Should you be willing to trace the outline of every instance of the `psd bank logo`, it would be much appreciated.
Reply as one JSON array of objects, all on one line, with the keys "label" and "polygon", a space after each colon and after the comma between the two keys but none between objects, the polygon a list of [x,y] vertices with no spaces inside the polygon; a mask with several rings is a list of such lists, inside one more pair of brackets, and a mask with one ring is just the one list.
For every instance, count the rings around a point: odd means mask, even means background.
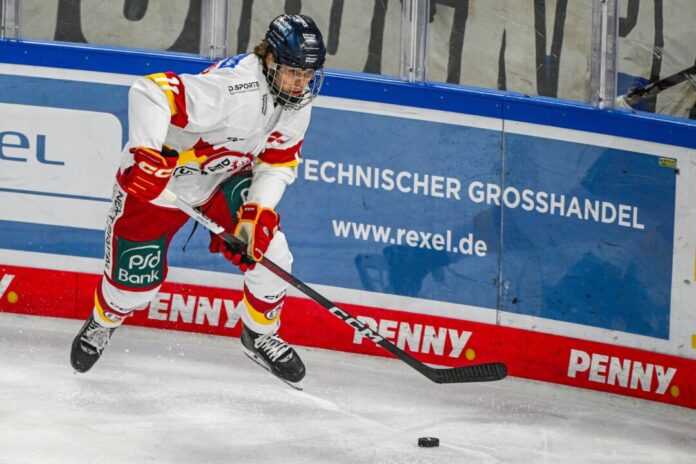
[{"label": "psd bank logo", "polygon": [[128,287],[149,287],[163,282],[164,258],[164,253],[166,237],[162,236],[158,239],[146,242],[132,242],[122,238],[117,238],[117,258],[113,278],[118,284]]}]

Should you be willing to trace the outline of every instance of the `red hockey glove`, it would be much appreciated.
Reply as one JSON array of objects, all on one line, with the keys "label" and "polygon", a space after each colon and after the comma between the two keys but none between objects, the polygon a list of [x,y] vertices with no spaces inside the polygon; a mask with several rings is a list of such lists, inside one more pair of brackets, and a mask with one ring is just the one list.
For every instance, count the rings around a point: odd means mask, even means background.
[{"label": "red hockey glove", "polygon": [[240,208],[237,214],[238,218],[238,222],[234,234],[242,241],[247,244],[246,254],[257,262],[261,260],[269,245],[271,240],[278,229],[280,220],[279,216],[273,209],[260,207],[258,203],[245,203]]},{"label": "red hockey glove", "polygon": [[222,253],[226,259],[239,268],[242,273],[254,269],[255,263],[251,258],[246,255],[243,248],[236,249],[226,243],[216,235],[211,233],[211,241],[208,249],[213,253]]},{"label": "red hockey glove", "polygon": [[247,244],[246,248],[236,248],[229,245],[216,235],[212,235],[210,242],[210,252],[215,253],[222,253],[226,259],[236,266],[243,272],[254,269],[257,262],[261,260],[278,228],[280,216],[270,208],[262,208],[256,203],[244,203],[237,213],[237,226],[234,231],[234,235],[243,242]]},{"label": "red hockey glove", "polygon": [[130,148],[130,152],[134,155],[135,164],[126,172],[121,181],[122,187],[129,193],[144,201],[150,201],[158,197],[165,188],[177,165],[178,152],[166,146],[163,146],[161,152],[154,149],[143,147]]}]

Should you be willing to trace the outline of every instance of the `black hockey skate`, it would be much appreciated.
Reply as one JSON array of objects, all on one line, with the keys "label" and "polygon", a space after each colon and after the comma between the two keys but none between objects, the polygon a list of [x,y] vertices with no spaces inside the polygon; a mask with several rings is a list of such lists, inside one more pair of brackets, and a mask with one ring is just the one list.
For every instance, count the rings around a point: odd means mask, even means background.
[{"label": "black hockey skate", "polygon": [[108,343],[115,328],[107,328],[102,326],[95,321],[91,314],[73,341],[72,346],[70,359],[72,367],[80,373],[84,373],[91,369],[98,360]]},{"label": "black hockey skate", "polygon": [[264,335],[256,334],[244,326],[241,335],[241,341],[246,355],[286,383],[295,389],[302,390],[301,386],[297,384],[305,377],[305,367],[298,354],[294,349],[278,336],[276,332]]}]

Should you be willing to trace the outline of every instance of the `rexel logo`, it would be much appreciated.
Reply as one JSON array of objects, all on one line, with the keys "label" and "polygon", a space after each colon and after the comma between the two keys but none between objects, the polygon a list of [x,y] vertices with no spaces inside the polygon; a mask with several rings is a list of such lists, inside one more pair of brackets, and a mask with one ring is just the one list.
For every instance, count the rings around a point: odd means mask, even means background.
[{"label": "rexel logo", "polygon": [[0,167],[7,174],[3,180],[3,187],[40,192],[106,198],[110,196],[113,178],[121,159],[122,126],[117,117],[110,113],[30,105],[0,103],[0,114],[11,115],[0,128]]},{"label": "rexel logo", "polygon": [[571,349],[569,359],[567,374],[568,378],[585,378],[589,381],[618,387],[622,389],[635,390],[641,390],[663,396],[668,390],[673,397],[678,397],[680,393],[679,387],[671,383],[677,372],[676,368],[619,357],[587,352],[576,349]]},{"label": "rexel logo", "polygon": [[29,136],[21,132],[9,130],[0,132],[0,160],[26,163],[33,160],[41,164],[62,166],[66,162],[59,160],[51,160],[47,158],[46,150],[47,138],[46,134],[32,134]]}]

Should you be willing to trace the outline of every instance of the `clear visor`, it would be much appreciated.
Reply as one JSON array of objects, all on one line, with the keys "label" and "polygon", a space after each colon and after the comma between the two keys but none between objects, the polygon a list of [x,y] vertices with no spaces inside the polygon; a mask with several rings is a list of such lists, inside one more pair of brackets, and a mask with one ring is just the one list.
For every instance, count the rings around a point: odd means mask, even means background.
[{"label": "clear visor", "polygon": [[299,109],[309,104],[318,95],[323,82],[324,74],[322,69],[316,70],[295,68],[271,62],[268,66],[268,80],[277,103],[288,109]]}]

